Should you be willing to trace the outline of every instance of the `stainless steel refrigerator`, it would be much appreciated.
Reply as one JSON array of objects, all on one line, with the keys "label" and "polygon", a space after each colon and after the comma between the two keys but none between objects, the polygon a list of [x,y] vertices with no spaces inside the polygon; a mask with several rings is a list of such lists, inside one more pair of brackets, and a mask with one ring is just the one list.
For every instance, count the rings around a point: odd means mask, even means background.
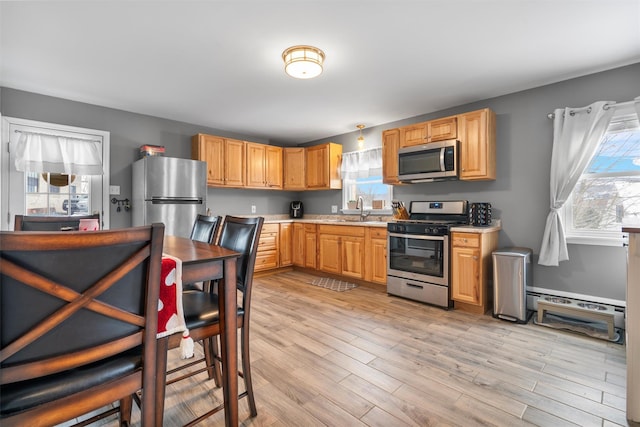
[{"label": "stainless steel refrigerator", "polygon": [[157,156],[150,156],[139,160],[133,163],[132,174],[132,222],[134,226],[145,225],[160,222],[165,223],[165,234],[185,237],[189,237],[195,219],[198,214],[205,214],[207,189],[206,180],[206,162],[186,159]]}]

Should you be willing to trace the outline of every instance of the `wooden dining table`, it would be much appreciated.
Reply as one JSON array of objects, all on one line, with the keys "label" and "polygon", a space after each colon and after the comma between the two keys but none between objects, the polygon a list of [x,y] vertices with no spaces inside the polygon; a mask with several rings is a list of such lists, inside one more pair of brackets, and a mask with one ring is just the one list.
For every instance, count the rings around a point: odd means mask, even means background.
[{"label": "wooden dining table", "polygon": [[[225,422],[225,426],[238,426],[238,377],[237,354],[237,302],[236,269],[237,260],[240,254],[222,247],[181,237],[166,235],[164,239],[163,252],[182,261],[182,283],[193,283],[202,281],[219,280],[218,294],[221,337],[222,380]],[[167,360],[167,354],[169,347],[170,337],[158,338],[157,373],[158,399],[156,403],[156,420],[162,420],[164,409],[164,396]]]}]

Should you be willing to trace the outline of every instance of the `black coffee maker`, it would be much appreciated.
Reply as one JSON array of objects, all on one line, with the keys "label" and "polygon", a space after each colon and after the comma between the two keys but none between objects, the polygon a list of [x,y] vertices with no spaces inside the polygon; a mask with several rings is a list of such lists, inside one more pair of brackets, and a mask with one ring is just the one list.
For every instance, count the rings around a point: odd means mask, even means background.
[{"label": "black coffee maker", "polygon": [[303,203],[300,201],[292,201],[290,204],[290,218],[302,218],[303,216]]}]

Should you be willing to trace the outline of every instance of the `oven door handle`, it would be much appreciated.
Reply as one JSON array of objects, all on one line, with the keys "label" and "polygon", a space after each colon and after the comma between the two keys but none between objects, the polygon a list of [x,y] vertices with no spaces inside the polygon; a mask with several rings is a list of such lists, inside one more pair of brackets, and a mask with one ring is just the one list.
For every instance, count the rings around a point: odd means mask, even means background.
[{"label": "oven door handle", "polygon": [[428,240],[439,241],[444,241],[447,236],[438,236],[420,235],[391,233],[388,233],[388,237],[396,237],[406,239]]}]

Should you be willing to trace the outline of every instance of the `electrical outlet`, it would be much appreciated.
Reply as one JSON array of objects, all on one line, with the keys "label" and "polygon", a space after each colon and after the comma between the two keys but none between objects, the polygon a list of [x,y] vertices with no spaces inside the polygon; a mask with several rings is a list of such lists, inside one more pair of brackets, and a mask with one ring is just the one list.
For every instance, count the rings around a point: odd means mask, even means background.
[{"label": "electrical outlet", "polygon": [[120,186],[116,185],[110,185],[109,188],[109,194],[112,195],[120,195]]},{"label": "electrical outlet", "polygon": [[254,214],[257,212],[256,205],[251,205],[251,213]]},{"label": "electrical outlet", "polygon": [[338,211],[338,206],[336,205],[332,205],[331,208],[331,213],[337,213]]}]

